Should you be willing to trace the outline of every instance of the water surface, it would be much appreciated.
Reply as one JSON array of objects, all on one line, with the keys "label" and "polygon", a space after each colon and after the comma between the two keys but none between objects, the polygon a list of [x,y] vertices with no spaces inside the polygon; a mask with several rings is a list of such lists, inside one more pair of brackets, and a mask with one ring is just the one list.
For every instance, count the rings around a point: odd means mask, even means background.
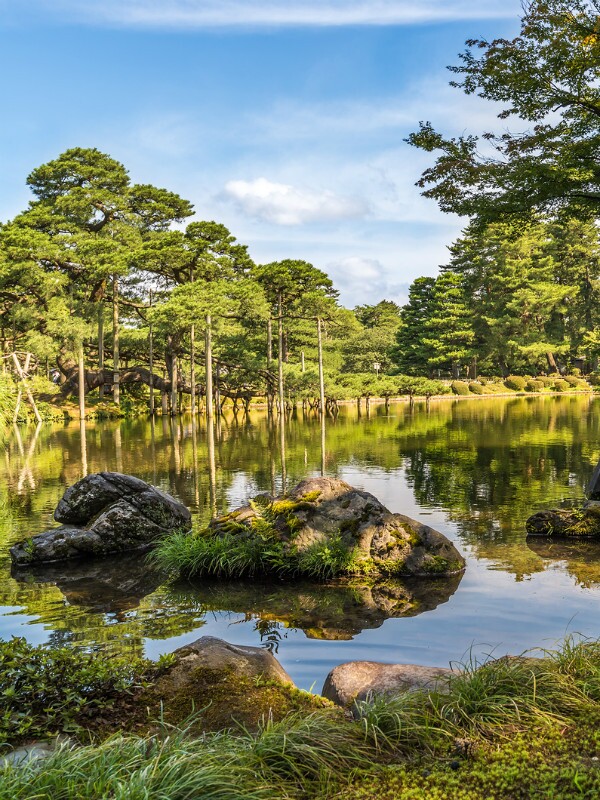
[{"label": "water surface", "polygon": [[[12,428],[1,433],[4,453],[0,468],[0,638],[21,635],[33,642],[64,643],[156,657],[204,634],[215,635],[240,643],[270,646],[300,687],[319,689],[329,668],[352,658],[444,666],[469,655],[499,654],[552,645],[569,632],[600,637],[600,546],[590,543],[525,542],[524,521],[534,510],[581,501],[586,483],[600,455],[600,398],[572,395],[564,397],[528,397],[433,401],[429,409],[424,404],[377,406],[359,416],[354,406],[342,408],[337,419],[327,419],[324,454],[319,420],[299,413],[286,424],[284,458],[279,427],[260,412],[223,418],[215,427],[215,471],[211,471],[205,421],[180,418],[87,424],[83,438],[78,423]],[[260,491],[275,492],[321,470],[374,493],[389,509],[415,517],[448,535],[468,560],[463,579],[388,583],[381,586],[361,586],[202,581],[195,583],[166,581],[135,555],[101,563],[67,564],[11,575],[8,551],[10,543],[52,525],[52,513],[64,490],[88,471],[115,470],[131,473],[175,495],[191,508],[200,523],[209,519],[212,510],[224,511]]]}]

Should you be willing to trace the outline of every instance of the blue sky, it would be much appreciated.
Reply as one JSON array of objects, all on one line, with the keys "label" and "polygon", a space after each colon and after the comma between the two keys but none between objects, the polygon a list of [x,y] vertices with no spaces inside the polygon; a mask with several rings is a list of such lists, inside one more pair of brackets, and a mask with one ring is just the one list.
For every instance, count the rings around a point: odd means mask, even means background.
[{"label": "blue sky", "polygon": [[409,283],[420,274],[433,275],[446,258],[446,246],[456,237],[465,221],[441,213],[433,202],[422,199],[413,183],[432,158],[409,147],[402,140],[425,118],[449,134],[500,126],[488,104],[449,88],[446,65],[455,63],[466,38],[508,36],[518,32],[519,0],[198,0],[0,0],[0,65],[4,113],[0,133],[0,220],[6,220],[25,207],[30,197],[24,181],[30,170],[72,146],[97,147],[125,163],[134,181],[154,183],[179,192],[194,203],[198,218],[223,221],[259,262],[302,257],[328,272],[340,289],[342,302],[350,306],[386,298],[404,302]]}]

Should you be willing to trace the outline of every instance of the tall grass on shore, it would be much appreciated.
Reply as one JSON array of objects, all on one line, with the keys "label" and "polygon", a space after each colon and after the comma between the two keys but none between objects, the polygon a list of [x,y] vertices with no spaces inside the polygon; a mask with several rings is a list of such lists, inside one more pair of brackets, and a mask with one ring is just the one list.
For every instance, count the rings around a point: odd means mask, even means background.
[{"label": "tall grass on shore", "polygon": [[[600,771],[593,760],[600,749],[600,642],[569,638],[559,650],[499,659],[480,665],[471,661],[435,691],[420,690],[397,697],[358,703],[354,709],[355,720],[338,709],[322,709],[303,716],[294,712],[278,723],[267,719],[254,734],[240,728],[194,738],[189,730],[167,729],[152,737],[115,735],[98,745],[72,748],[64,746],[45,761],[0,767],[0,800],[56,800],[113,798],[117,800],[191,800],[198,797],[207,800],[281,800],[285,798],[378,798],[414,798],[508,799],[551,796],[556,800],[600,796]],[[457,742],[468,744],[456,759]],[[463,770],[458,779],[452,770]]]}]

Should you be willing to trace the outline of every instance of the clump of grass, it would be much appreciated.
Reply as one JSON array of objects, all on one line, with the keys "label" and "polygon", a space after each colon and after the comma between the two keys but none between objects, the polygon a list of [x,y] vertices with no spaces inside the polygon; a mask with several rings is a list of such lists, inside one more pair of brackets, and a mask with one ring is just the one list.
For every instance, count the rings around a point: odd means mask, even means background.
[{"label": "clump of grass", "polygon": [[472,660],[462,666],[462,671],[449,677],[447,685],[432,691],[419,690],[392,698],[382,698],[356,704],[356,715],[360,720],[367,736],[376,742],[405,752],[416,749],[432,753],[458,738],[493,737],[503,730],[513,733],[533,725],[551,726],[563,722],[571,715],[578,712],[591,700],[595,701],[600,685],[600,644],[588,655],[568,642],[563,649],[544,658],[535,658],[528,654],[518,657],[501,658],[482,665]]},{"label": "clump of grass", "polygon": [[252,577],[269,574],[278,574],[286,568],[283,543],[260,536],[237,535],[226,532],[217,536],[202,532],[194,535],[179,533],[169,535],[149,557],[152,563],[171,572],[178,572],[187,577],[205,575],[227,578],[236,577]]},{"label": "clump of grass", "polygon": [[248,741],[249,760],[254,770],[268,782],[275,780],[293,784],[301,789],[307,790],[311,785],[322,784],[335,776],[350,779],[352,773],[373,757],[373,751],[356,726],[342,719],[339,712],[320,711],[306,716],[294,714],[279,722],[267,721],[256,737],[250,737]]},{"label": "clump of grass", "polygon": [[226,737],[217,737],[213,742],[189,739],[183,732],[162,739],[158,737],[147,739],[138,737],[117,735],[96,746],[73,748],[63,746],[41,764],[30,761],[16,767],[6,766],[0,770],[0,798],[12,799],[61,800],[110,798],[114,800],[146,800],[153,798],[168,800],[190,800],[195,797],[205,800],[263,800],[272,796],[265,784],[257,781],[249,763],[244,763]]}]

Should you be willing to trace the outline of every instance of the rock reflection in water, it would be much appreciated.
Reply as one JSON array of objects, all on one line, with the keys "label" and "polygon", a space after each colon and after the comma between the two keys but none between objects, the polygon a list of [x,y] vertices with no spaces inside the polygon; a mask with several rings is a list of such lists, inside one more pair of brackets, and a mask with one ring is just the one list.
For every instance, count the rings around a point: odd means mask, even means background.
[{"label": "rock reflection in water", "polygon": [[88,611],[96,613],[114,614],[118,620],[125,612],[138,608],[143,598],[155,591],[165,579],[165,574],[150,567],[143,556],[138,553],[133,553],[99,559],[54,563],[24,568],[13,568],[12,575],[18,582],[54,584],[60,590],[68,604],[84,607]]},{"label": "rock reflection in water", "polygon": [[600,587],[600,542],[580,539],[558,539],[533,536],[527,538],[527,545],[529,549],[546,561],[554,562],[567,570],[575,579],[578,584],[587,588]]},{"label": "rock reflection in water", "polygon": [[189,605],[193,600],[207,611],[228,611],[245,614],[246,619],[257,619],[264,624],[256,627],[266,638],[272,631],[266,623],[282,624],[286,627],[303,630],[309,639],[349,640],[364,630],[378,628],[389,618],[411,617],[433,609],[449,600],[456,590],[462,578],[462,573],[447,578],[390,580],[367,584],[359,581],[338,581],[325,584],[304,583],[284,584],[245,582],[204,582],[200,584],[177,583],[168,588],[170,599],[173,603]]}]

